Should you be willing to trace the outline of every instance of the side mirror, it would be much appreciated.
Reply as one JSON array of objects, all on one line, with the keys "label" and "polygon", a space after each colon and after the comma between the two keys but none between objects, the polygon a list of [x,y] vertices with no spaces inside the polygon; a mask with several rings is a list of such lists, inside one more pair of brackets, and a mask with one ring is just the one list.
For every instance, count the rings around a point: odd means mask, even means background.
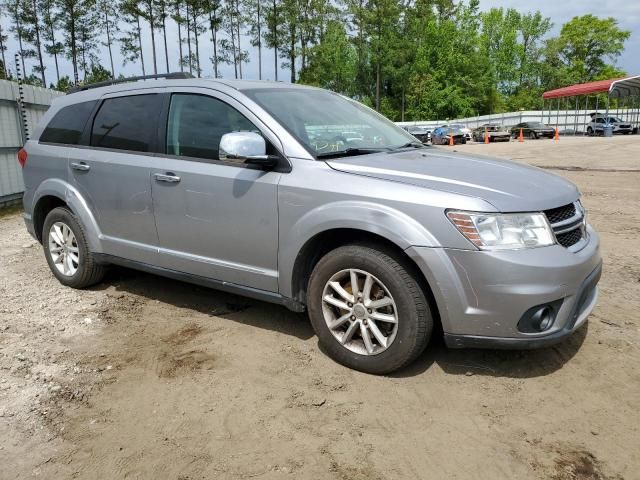
[{"label": "side mirror", "polygon": [[243,161],[248,164],[260,165],[266,167],[271,167],[275,165],[278,157],[266,154],[266,144],[264,138],[260,135],[254,132],[248,132],[233,132],[222,135],[219,147],[219,159],[230,161]]}]

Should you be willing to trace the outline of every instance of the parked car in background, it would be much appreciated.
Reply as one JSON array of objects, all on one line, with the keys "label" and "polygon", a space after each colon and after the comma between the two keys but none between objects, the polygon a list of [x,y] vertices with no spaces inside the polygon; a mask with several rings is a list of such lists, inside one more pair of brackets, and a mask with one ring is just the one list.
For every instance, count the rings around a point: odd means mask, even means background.
[{"label": "parked car in background", "polygon": [[604,127],[608,125],[613,128],[613,134],[629,134],[633,132],[633,128],[631,124],[613,116],[606,116],[602,114],[594,113],[590,113],[591,119],[587,126],[587,133],[589,136],[596,135],[602,135],[604,132]]},{"label": "parked car in background", "polygon": [[473,130],[473,140],[477,142],[483,142],[485,133],[486,132],[489,138],[489,142],[506,141],[510,141],[510,132],[508,131],[502,130],[500,126],[495,124],[485,124],[478,127]]},{"label": "parked car in background", "polygon": [[452,127],[446,126],[444,127],[439,127],[434,130],[431,135],[431,141],[432,145],[449,145],[452,136],[454,145],[459,144],[466,144],[467,140],[465,134],[459,129]]},{"label": "parked car in background", "polygon": [[467,141],[472,141],[472,130],[465,125],[463,124],[449,124],[450,127],[459,129],[464,134]]},{"label": "parked car in background", "polygon": [[421,143],[426,144],[431,138],[431,131],[425,127],[414,125],[405,127],[405,130],[418,139]]},{"label": "parked car in background", "polygon": [[[101,281],[107,264],[121,265],[286,306],[295,312],[307,311],[323,352],[346,366],[371,373],[389,373],[413,362],[426,349],[435,326],[450,347],[532,348],[551,345],[575,333],[596,305],[601,266],[598,235],[588,224],[577,187],[563,178],[525,165],[427,147],[372,109],[332,92],[308,86],[241,80],[195,79],[176,74],[171,79],[79,87],[81,91],[57,97],[17,156],[24,176],[24,219],[28,232],[41,243],[50,270],[62,285],[83,289]],[[464,134],[455,128],[437,129],[442,143],[449,136],[464,144]]]},{"label": "parked car in background", "polygon": [[553,138],[555,134],[555,128],[547,126],[540,122],[522,122],[511,128],[511,134],[513,138],[517,138],[522,130],[523,136],[531,139],[544,138]]}]

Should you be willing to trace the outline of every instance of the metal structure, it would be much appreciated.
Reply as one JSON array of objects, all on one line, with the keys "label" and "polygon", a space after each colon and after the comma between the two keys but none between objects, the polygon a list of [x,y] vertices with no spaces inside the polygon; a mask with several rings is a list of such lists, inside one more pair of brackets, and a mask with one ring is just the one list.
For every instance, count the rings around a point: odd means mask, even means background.
[{"label": "metal structure", "polygon": [[[579,110],[580,98],[584,96],[584,110],[589,111],[589,96],[595,96],[595,114],[597,115],[600,109],[604,110],[606,118],[610,115],[611,100],[615,99],[616,111],[616,116],[631,124],[636,134],[640,125],[640,115],[638,109],[640,102],[640,76],[631,76],[631,77],[602,80],[568,86],[544,92],[543,97],[543,119],[545,110],[545,102],[548,101],[547,118],[547,123],[552,124],[552,108],[554,100],[556,101],[555,118],[558,127],[562,98],[565,102],[565,116],[569,107],[570,98],[575,97],[576,110]],[[587,119],[585,115],[582,126],[582,134],[586,133]],[[606,93],[606,106],[600,105],[600,97]],[[579,125],[576,120],[572,133],[577,134]],[[567,122],[565,117],[565,130]]]},{"label": "metal structure", "polygon": [[54,98],[64,94],[56,91],[0,79],[0,207],[20,200],[24,187],[21,169],[16,158],[16,154],[48,108]]}]

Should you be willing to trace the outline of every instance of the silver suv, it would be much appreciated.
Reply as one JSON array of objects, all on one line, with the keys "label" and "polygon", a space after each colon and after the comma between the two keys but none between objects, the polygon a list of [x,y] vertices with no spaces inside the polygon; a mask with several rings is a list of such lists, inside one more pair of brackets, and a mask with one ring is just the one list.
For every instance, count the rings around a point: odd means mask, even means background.
[{"label": "silver suv", "polygon": [[335,360],[354,369],[380,374],[402,368],[422,354],[436,326],[451,347],[529,348],[549,345],[565,338],[583,324],[596,302],[601,266],[598,236],[587,223],[578,189],[568,181],[535,168],[425,146],[401,128],[361,104],[323,89],[279,83],[172,78],[89,88],[57,99],[19,155],[25,178],[24,217],[29,232],[42,243],[49,268],[62,284],[81,289],[100,281],[107,264],[122,265],[279,304],[299,312],[307,310],[322,347]]}]

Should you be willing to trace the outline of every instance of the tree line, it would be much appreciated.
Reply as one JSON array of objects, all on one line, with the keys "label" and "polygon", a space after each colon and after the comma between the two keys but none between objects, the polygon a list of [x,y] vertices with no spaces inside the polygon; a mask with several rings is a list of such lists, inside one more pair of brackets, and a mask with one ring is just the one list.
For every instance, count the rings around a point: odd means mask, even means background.
[{"label": "tree line", "polygon": [[[614,64],[631,32],[620,29],[615,19],[587,15],[576,17],[561,26],[558,36],[549,37],[554,21],[539,12],[522,13],[515,9],[494,8],[481,12],[478,0],[6,0],[0,4],[0,78],[10,78],[12,58],[7,58],[8,35],[13,36],[21,53],[20,64],[28,83],[66,90],[74,84],[120,77],[119,68],[132,62],[142,75],[181,70],[201,77],[205,68],[219,78],[223,64],[231,67],[235,78],[244,78],[248,62],[257,62],[259,79],[263,79],[264,61],[272,61],[276,81],[281,67],[290,72],[287,80],[326,87],[362,101],[395,120],[451,118],[526,108],[540,108],[542,91],[573,83],[624,75]],[[63,63],[72,67],[72,77],[61,74]],[[122,66],[114,63],[114,50],[121,52]],[[54,72],[45,67],[46,56],[53,60]],[[150,47],[143,42],[143,35],[150,39]],[[169,32],[177,30],[177,39]]]}]

